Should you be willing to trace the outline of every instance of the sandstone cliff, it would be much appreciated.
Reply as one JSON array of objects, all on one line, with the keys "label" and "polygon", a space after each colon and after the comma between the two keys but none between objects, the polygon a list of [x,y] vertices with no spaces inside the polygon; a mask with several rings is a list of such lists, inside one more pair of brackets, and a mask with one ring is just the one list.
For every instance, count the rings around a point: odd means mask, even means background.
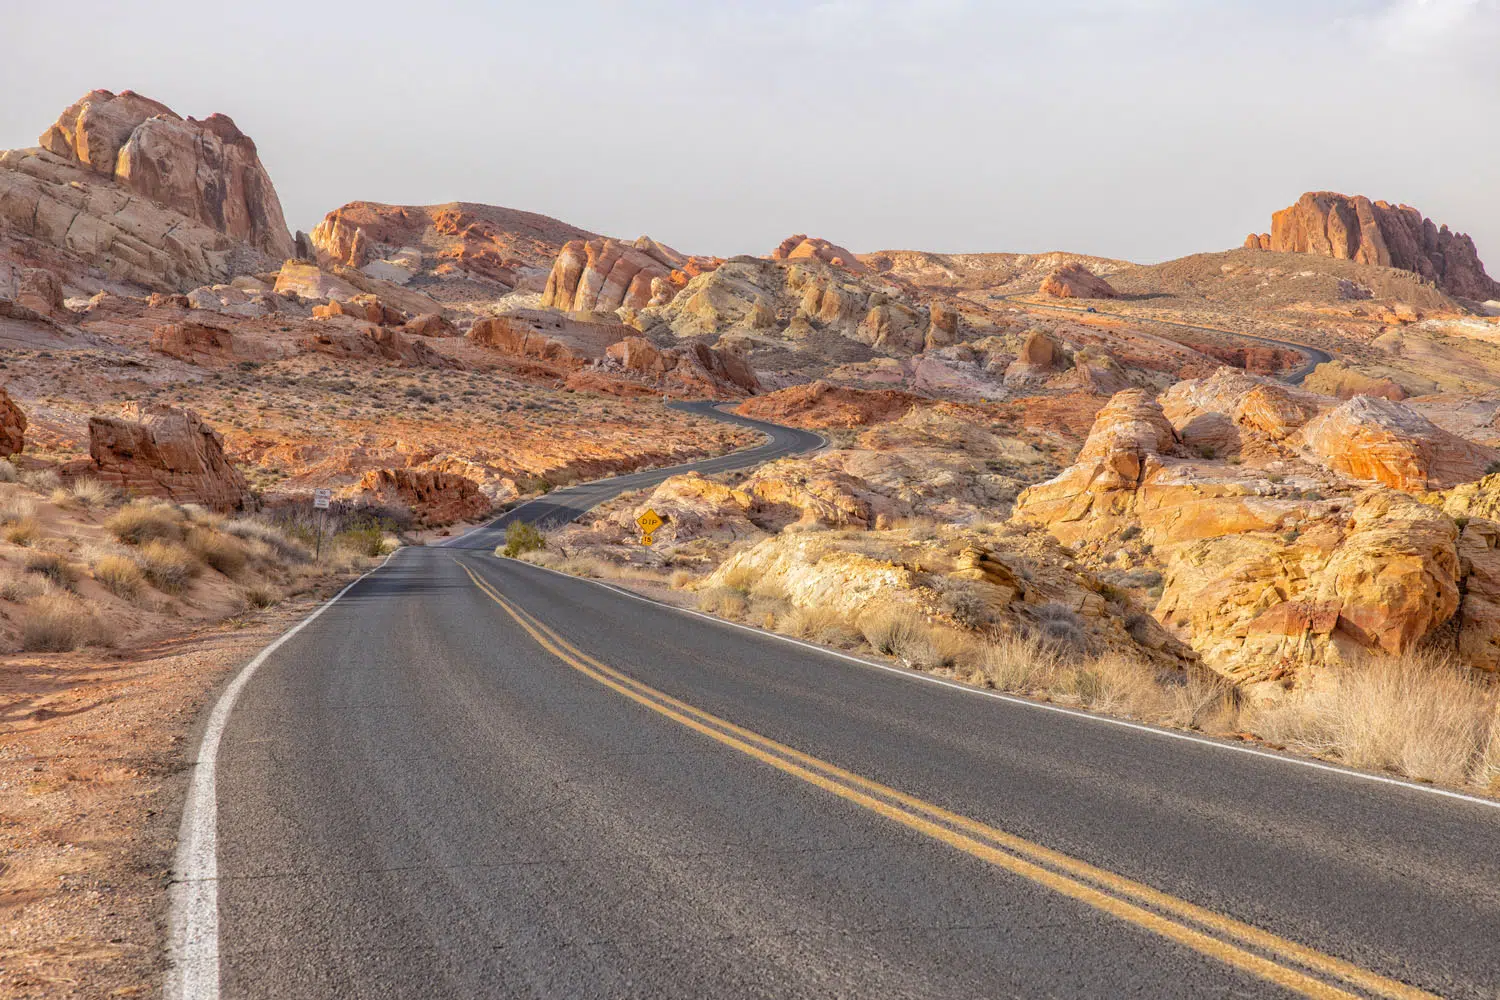
[{"label": "sandstone cliff", "polygon": [[152,287],[180,290],[273,266],[294,251],[280,204],[254,144],[228,117],[216,114],[202,121],[182,118],[163,105],[126,90],[119,95],[99,89],[69,107],[39,139],[40,147],[0,153],[0,220],[17,233],[60,249],[117,277]]},{"label": "sandstone cliff", "polygon": [[1330,192],[1307,192],[1294,205],[1273,214],[1271,233],[1247,236],[1245,248],[1315,254],[1415,272],[1453,295],[1476,301],[1500,297],[1500,284],[1488,277],[1471,238],[1434,223],[1413,207]]},{"label": "sandstone cliff", "polygon": [[120,418],[94,417],[88,421],[91,474],[133,495],[157,496],[181,502],[196,503],[221,512],[244,509],[253,503],[244,477],[225,455],[221,437],[193,411],[157,404],[143,406],[127,403]]}]

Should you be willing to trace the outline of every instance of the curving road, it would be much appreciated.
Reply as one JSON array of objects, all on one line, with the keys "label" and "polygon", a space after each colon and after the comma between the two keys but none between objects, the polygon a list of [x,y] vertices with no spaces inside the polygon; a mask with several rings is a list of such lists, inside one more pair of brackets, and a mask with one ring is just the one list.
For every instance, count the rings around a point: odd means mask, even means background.
[{"label": "curving road", "polygon": [[[172,1000],[339,998],[1075,998],[1494,997],[1500,977],[1500,816],[1495,804],[964,688],[673,609],[607,587],[492,556],[498,523],[454,546],[404,549],[248,667],[209,716],[191,784],[173,895]],[[814,443],[780,430],[768,446]]]},{"label": "curving road", "polygon": [[675,402],[668,405],[674,409],[752,428],[765,434],[766,441],[758,446],[729,453],[715,458],[631,474],[558,489],[519,506],[481,528],[443,544],[454,548],[492,549],[503,540],[504,527],[519,519],[546,529],[568,523],[593,507],[620,494],[653,486],[674,475],[692,471],[708,474],[751,468],[774,459],[815,450],[826,443],[817,433],[755,420],[719,409],[720,404],[709,402]]},{"label": "curving road", "polygon": [[[1304,363],[1278,376],[1283,381],[1293,384],[1301,384],[1320,364],[1334,360],[1334,356],[1326,351],[1300,343],[1247,334],[1231,330],[1110,312],[1100,312],[1095,308],[1092,314],[1152,323],[1201,332],[1213,333],[1295,351],[1301,353],[1305,359]],[[1016,301],[1034,308],[1083,313],[1090,313],[1090,307],[1076,307],[1034,302],[1020,297],[1023,292],[999,297],[1002,301]]]}]

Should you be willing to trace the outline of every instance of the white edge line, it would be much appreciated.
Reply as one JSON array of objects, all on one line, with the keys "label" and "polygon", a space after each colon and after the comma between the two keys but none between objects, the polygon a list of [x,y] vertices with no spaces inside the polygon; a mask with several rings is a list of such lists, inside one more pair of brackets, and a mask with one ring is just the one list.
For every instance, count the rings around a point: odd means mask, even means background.
[{"label": "white edge line", "polygon": [[215,703],[206,724],[185,799],[177,849],[168,890],[168,965],[165,995],[170,1000],[217,1000],[219,994],[218,892],[216,766],[218,748],[230,714],[239,695],[256,671],[275,651],[309,625],[370,575],[386,566],[403,548],[397,548],[378,566],[366,572],[264,648],[232,678]]},{"label": "white edge line", "polygon": [[1182,741],[1381,784],[1390,785],[1500,810],[1500,801],[1438,787],[1356,770],[1301,757],[1277,753],[1123,719],[1064,707],[944,679],[918,671],[894,666],[794,638],[653,599],[606,582],[572,575],[531,563],[523,563],[528,566],[570,579],[602,587],[626,597],[723,626],[742,630],[850,662],[888,672],[910,680],[938,685],[966,694],[994,699],[1011,704]]}]

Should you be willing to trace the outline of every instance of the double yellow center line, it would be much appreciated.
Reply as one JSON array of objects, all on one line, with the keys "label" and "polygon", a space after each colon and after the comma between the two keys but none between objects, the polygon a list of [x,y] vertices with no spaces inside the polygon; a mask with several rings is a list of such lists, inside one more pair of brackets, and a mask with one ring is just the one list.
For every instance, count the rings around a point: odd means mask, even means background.
[{"label": "double yellow center line", "polygon": [[1303,996],[1315,998],[1375,997],[1411,1000],[1435,995],[1383,976],[943,808],[868,779],[712,715],[626,675],[582,651],[509,600],[465,564],[459,563],[474,583],[541,646],[575,670],[648,709],[709,738],[852,803],[1012,873]]}]

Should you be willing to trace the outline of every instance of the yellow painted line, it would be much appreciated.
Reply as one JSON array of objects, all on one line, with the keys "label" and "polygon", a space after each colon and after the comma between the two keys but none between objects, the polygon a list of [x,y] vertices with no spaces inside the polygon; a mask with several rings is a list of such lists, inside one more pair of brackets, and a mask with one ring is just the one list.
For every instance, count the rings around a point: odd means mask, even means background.
[{"label": "yellow painted line", "polygon": [[[572,646],[557,633],[509,601],[465,564],[459,563],[477,587],[512,617],[538,644],[577,671],[663,716],[835,795],[1013,873],[1307,997],[1348,998],[1354,994],[1238,946],[1251,945],[1379,996],[1401,1000],[1436,1000],[1435,995],[1388,978],[955,813],[847,771],[703,711],[627,676]],[[1236,939],[1240,944],[1223,940],[1136,904],[1132,898]],[[1016,854],[1063,869],[1055,872]]]}]

